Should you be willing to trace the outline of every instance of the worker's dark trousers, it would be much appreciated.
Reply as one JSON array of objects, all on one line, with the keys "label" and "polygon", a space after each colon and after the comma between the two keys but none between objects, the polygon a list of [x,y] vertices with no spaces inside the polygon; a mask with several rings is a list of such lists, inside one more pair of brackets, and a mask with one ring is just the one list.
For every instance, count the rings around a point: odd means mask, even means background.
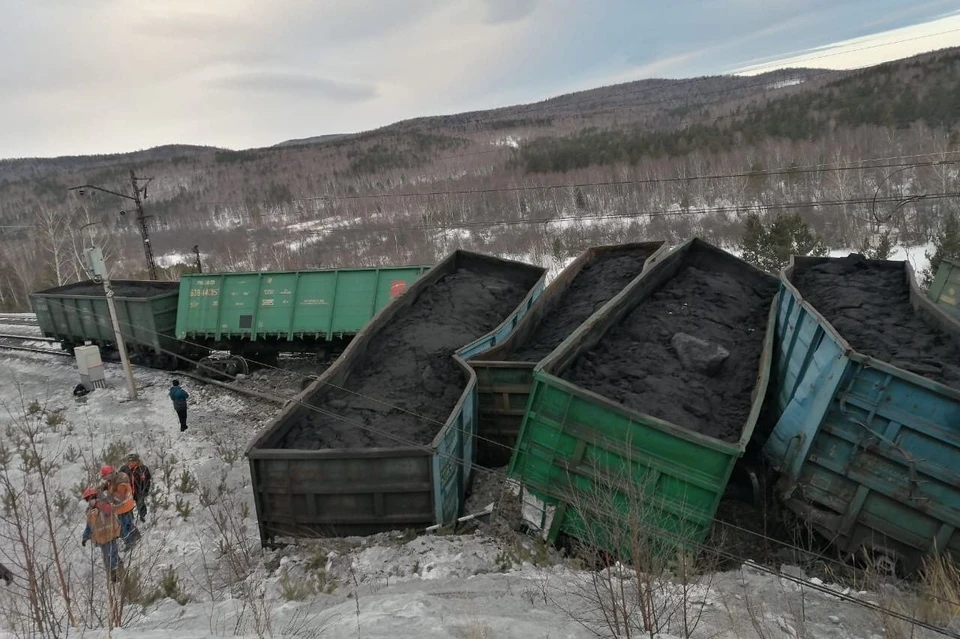
[{"label": "worker's dark trousers", "polygon": [[187,430],[187,407],[185,406],[181,407],[175,406],[176,411],[179,419],[181,428],[181,432]]}]

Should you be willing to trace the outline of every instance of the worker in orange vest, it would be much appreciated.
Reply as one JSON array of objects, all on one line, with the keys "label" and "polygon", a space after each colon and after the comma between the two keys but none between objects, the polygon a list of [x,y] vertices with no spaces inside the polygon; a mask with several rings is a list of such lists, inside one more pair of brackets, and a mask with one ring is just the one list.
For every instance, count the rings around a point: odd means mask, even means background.
[{"label": "worker in orange vest", "polygon": [[130,549],[138,543],[141,535],[134,522],[133,513],[136,506],[131,483],[129,476],[125,473],[116,469],[110,465],[104,465],[101,469],[100,474],[104,482],[103,489],[110,495],[120,526],[120,535],[124,542],[124,549]]},{"label": "worker in orange vest", "polygon": [[90,538],[99,546],[102,552],[105,566],[110,573],[112,581],[117,581],[119,572],[122,568],[122,562],[119,557],[117,545],[117,540],[120,534],[120,523],[110,500],[101,495],[97,489],[91,487],[83,490],[82,497],[88,503],[87,517],[87,523],[83,533],[81,545],[85,547]]}]

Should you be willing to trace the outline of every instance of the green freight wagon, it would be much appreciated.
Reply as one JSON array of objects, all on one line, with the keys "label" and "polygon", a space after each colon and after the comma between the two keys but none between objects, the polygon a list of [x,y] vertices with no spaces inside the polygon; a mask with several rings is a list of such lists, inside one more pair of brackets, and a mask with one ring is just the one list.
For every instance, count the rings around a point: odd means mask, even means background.
[{"label": "green freight wagon", "polygon": [[960,318],[960,260],[949,258],[944,258],[939,267],[934,280],[927,293],[931,300],[955,316]]},{"label": "green freight wagon", "polygon": [[[176,368],[178,362],[172,353],[180,353],[179,344],[174,336],[177,312],[178,282],[113,280],[112,285],[120,330],[132,359],[145,365],[163,368]],[[60,339],[65,350],[69,350],[88,341],[97,344],[109,351],[116,347],[116,340],[102,284],[89,280],[32,293],[29,298],[43,336]]]},{"label": "green freight wagon", "polygon": [[[619,555],[630,551],[610,535],[642,532],[645,539],[669,543],[671,547],[694,547],[706,537],[735,465],[753,435],[766,391],[770,373],[775,305],[775,279],[731,255],[700,240],[691,239],[672,250],[589,319],[534,369],[534,383],[508,473],[522,485],[525,521],[552,542],[561,532]],[[762,306],[762,345],[749,404],[749,412],[735,442],[712,437],[623,404],[561,378],[564,373],[619,326],[624,319],[691,265],[740,278],[747,276],[762,281],[770,280],[770,303]],[[695,299],[675,311],[697,314]],[[663,378],[655,383],[670,386],[675,378]]]},{"label": "green freight wagon", "polygon": [[[565,325],[577,326],[598,310],[571,294],[571,286],[586,267],[598,265],[601,261],[622,256],[647,256],[642,270],[649,268],[669,247],[663,242],[655,241],[607,246],[593,247],[581,254],[556,277],[530,311],[522,320],[507,340],[469,361],[477,376],[479,412],[477,446],[477,461],[481,466],[496,467],[506,466],[510,461],[533,383],[533,371],[540,358],[529,358],[518,352],[521,346],[529,342],[543,325],[545,318],[554,317]],[[550,351],[569,335],[554,336]],[[610,295],[601,302],[606,303],[622,289],[608,291]],[[598,299],[596,292],[580,291],[593,299]]]},{"label": "green freight wagon", "polygon": [[[470,477],[477,415],[475,375],[462,356],[506,336],[543,291],[546,270],[526,264],[459,250],[446,257],[373,318],[350,343],[340,358],[281,412],[277,419],[253,439],[246,451],[249,461],[261,542],[267,544],[278,537],[309,537],[333,535],[356,535],[453,522],[461,511]],[[429,445],[307,449],[284,447],[285,438],[310,409],[347,383],[355,369],[365,364],[366,355],[380,333],[444,277],[462,270],[484,273],[500,273],[524,284],[528,292],[518,307],[504,311],[504,320],[484,338],[468,343],[451,355],[461,373],[462,393]],[[377,424],[376,429],[388,428],[390,424]]]},{"label": "green freight wagon", "polygon": [[318,344],[344,342],[358,332],[381,309],[403,292],[427,270],[429,266],[202,274],[185,274],[181,277],[179,306],[175,335],[181,339],[240,354],[274,353],[278,350],[317,350]]}]

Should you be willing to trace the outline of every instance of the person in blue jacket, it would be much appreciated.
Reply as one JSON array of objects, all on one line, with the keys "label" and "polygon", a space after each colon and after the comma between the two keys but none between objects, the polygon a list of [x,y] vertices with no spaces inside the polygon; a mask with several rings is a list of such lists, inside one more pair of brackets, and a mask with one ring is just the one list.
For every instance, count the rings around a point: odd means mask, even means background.
[{"label": "person in blue jacket", "polygon": [[179,418],[182,433],[187,429],[187,400],[189,395],[180,385],[179,380],[173,380],[172,385],[169,391],[169,395],[173,403],[174,408]]}]

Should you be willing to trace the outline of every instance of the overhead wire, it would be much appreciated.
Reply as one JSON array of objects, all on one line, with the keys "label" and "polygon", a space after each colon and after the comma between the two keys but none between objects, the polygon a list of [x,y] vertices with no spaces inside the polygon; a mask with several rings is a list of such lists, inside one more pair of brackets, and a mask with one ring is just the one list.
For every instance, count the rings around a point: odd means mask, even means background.
[{"label": "overhead wire", "polygon": [[620,219],[638,220],[668,217],[700,216],[714,214],[734,214],[760,211],[805,209],[877,203],[877,204],[930,201],[960,197],[960,192],[945,192],[913,196],[909,198],[889,196],[878,198],[869,197],[780,203],[776,204],[760,204],[669,209],[661,209],[639,213],[614,213],[594,215],[577,215],[536,218],[505,219],[468,222],[450,222],[431,226],[420,225],[370,226],[359,228],[337,228],[329,230],[306,232],[310,234],[347,233],[361,232],[369,234],[378,232],[401,231],[431,231],[493,227],[498,226],[539,225],[571,221],[588,223],[594,221]]},{"label": "overhead wire", "polygon": [[[929,168],[960,163],[960,160],[948,160],[942,159],[928,162],[894,163],[864,166],[836,165],[825,164],[794,167],[781,167],[774,169],[717,174],[697,174],[656,178],[642,178],[626,180],[610,180],[502,187],[439,190],[411,192],[323,196],[312,196],[289,201],[298,202],[325,200],[340,201],[370,199],[400,199],[454,195],[476,195],[496,193],[511,193],[533,191],[544,191],[583,188],[602,188],[669,183],[683,183],[708,180],[741,179],[782,175],[799,175],[832,172],[861,171],[888,168]],[[909,156],[895,156],[891,159],[912,157],[947,156],[954,157],[960,154],[959,150]],[[289,213],[268,211],[256,214],[261,218],[289,217]],[[200,203],[207,205],[235,205],[248,203],[237,201],[212,201]],[[858,162],[867,162],[873,160],[863,160]]]}]

